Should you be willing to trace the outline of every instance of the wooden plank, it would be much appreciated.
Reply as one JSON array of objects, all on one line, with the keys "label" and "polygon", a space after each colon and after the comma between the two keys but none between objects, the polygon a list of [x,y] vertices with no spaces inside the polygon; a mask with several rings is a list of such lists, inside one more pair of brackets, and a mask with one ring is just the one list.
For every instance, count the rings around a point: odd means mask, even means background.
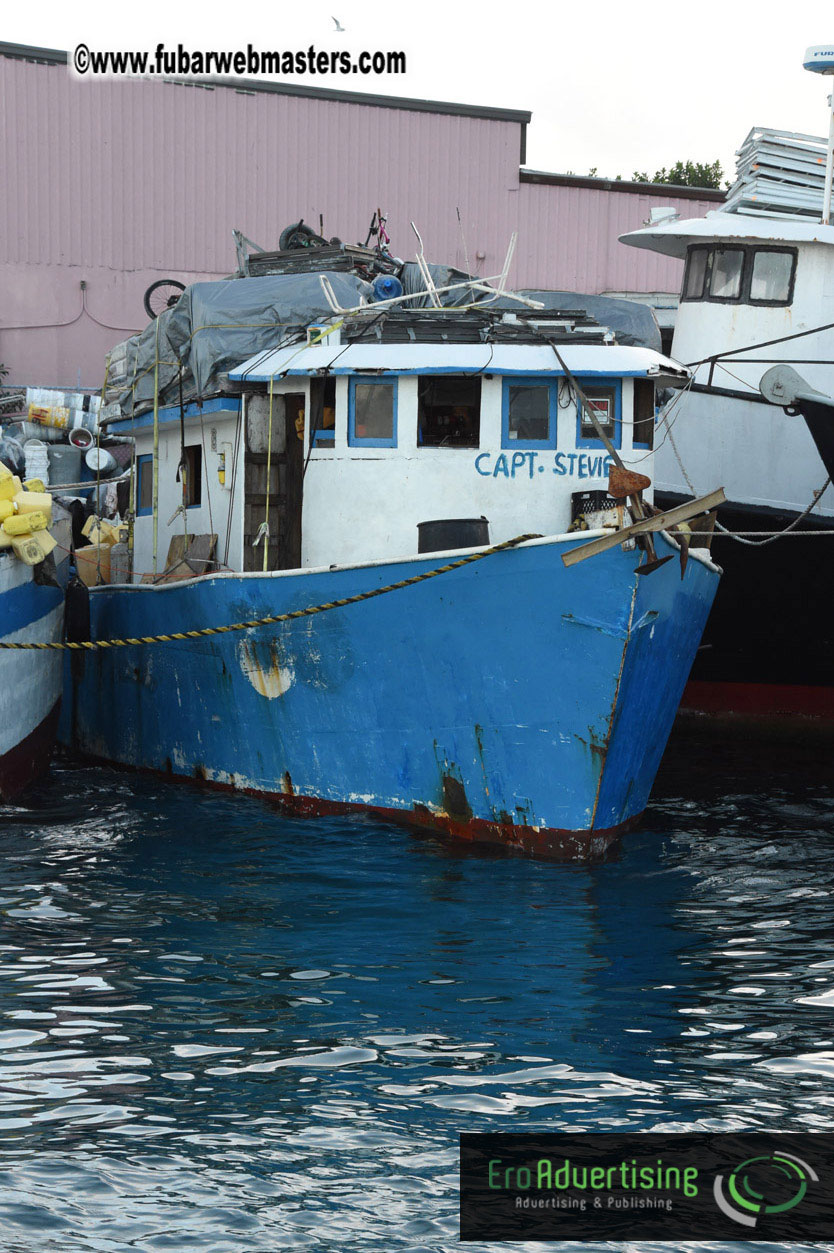
[{"label": "wooden plank", "polygon": [[183,556],[175,565],[167,567],[165,572],[157,582],[166,583],[187,580],[206,573],[213,561],[218,537],[215,533],[191,536],[190,542]]},{"label": "wooden plank", "polygon": [[719,488],[707,495],[685,503],[663,513],[642,519],[628,526],[591,541],[562,555],[563,564],[568,568],[590,557],[615,547],[630,537],[642,533],[663,531],[706,511],[713,509],[725,501],[724,488]]}]

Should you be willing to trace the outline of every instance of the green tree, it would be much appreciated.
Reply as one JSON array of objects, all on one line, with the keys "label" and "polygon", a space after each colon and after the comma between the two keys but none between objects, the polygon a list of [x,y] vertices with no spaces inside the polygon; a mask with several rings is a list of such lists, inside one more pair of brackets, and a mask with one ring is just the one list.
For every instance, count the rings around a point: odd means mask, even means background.
[{"label": "green tree", "polygon": [[690,161],[678,161],[668,170],[664,167],[651,176],[646,172],[635,171],[632,176],[632,181],[647,183],[718,189],[722,186],[723,170],[719,160],[710,163],[701,163]]}]

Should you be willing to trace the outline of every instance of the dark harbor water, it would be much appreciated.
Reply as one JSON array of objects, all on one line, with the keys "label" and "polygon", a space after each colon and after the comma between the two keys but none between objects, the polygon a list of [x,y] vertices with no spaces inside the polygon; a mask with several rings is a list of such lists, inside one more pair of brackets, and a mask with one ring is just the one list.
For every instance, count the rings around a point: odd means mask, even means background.
[{"label": "dark harbor water", "polygon": [[[369,821],[288,821],[263,804],[129,774],[59,765],[26,805],[0,810],[2,937],[0,1011],[0,1250],[32,1250],[370,1250],[433,1253],[458,1247],[457,1136],[464,1130],[834,1129],[834,804],[829,751],[765,754],[755,744],[691,743],[678,737],[643,827],[605,864],[580,868],[484,854]],[[710,1248],[765,1248],[741,1243]]]}]

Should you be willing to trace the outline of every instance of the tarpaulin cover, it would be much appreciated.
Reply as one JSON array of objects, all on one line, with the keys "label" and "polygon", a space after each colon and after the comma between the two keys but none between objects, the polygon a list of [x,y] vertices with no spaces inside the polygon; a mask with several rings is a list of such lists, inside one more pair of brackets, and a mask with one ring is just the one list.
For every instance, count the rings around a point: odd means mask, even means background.
[{"label": "tarpaulin cover", "polygon": [[[636,301],[605,296],[565,291],[522,289],[518,294],[543,303],[545,310],[582,311],[592,317],[601,325],[613,331],[619,344],[626,346],[641,346],[661,352],[661,335],[653,309]],[[509,310],[523,308],[518,303],[505,297],[490,303],[490,307]]]},{"label": "tarpaulin cover", "polygon": [[[175,306],[150,323],[143,332],[113,350],[108,400],[117,394],[123,415],[144,410],[153,404],[157,361],[160,405],[178,403],[181,367],[183,399],[205,398],[220,391],[226,372],[261,351],[274,349],[318,318],[333,315],[316,272],[196,283],[187,288]],[[614,332],[619,343],[661,349],[660,334],[652,309],[633,301],[563,291],[523,290],[520,294],[543,303],[545,311],[583,311]],[[371,300],[371,285],[350,273],[332,272],[326,274],[338,303],[345,308],[358,306],[361,297]],[[430,264],[429,269],[437,288],[466,278],[465,274],[451,267]],[[407,263],[401,276],[406,294],[425,290],[417,264]],[[440,296],[442,304],[452,306],[472,302],[473,291],[463,288]],[[497,301],[483,297],[490,309],[519,310],[525,307],[505,296]],[[426,306],[428,298],[418,296],[413,305]]]},{"label": "tarpaulin cover", "polygon": [[[545,311],[582,311],[615,333],[617,342],[626,346],[642,346],[661,352],[660,331],[652,307],[630,300],[566,291],[520,289],[517,294],[542,303]],[[463,272],[452,267],[430,264],[428,268],[435,286],[439,288],[466,280],[468,276]],[[425,285],[417,263],[406,263],[400,276],[406,294],[424,291]],[[459,288],[453,292],[439,293],[440,304],[449,307],[471,303],[473,297],[470,289]],[[478,297],[490,308],[511,311],[521,311],[526,307],[506,296],[495,301],[482,292]],[[426,295],[407,303],[413,307],[427,307],[431,302]]]},{"label": "tarpaulin cover", "polygon": [[[176,403],[179,398],[179,373],[182,366],[184,400],[203,398],[218,391],[224,374],[261,350],[276,348],[295,330],[300,331],[319,317],[334,316],[316,273],[228,279],[222,281],[196,283],[187,288],[175,306],[150,323],[142,333],[129,340],[111,355],[114,365],[119,351],[119,403],[124,415],[153,405],[155,364],[158,359],[160,404]],[[361,295],[368,299],[372,289],[366,281],[350,274],[332,272],[327,275],[338,303],[345,308],[359,305]]]}]

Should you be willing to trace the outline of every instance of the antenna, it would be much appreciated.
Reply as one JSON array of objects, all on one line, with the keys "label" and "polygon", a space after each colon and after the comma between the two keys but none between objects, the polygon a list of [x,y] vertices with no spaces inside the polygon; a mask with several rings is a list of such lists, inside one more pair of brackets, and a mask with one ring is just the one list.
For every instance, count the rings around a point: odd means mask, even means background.
[{"label": "antenna", "polygon": [[[832,176],[834,172],[834,82],[832,82],[832,92],[828,99],[830,110],[830,120],[824,190],[823,209],[821,223],[826,225],[830,224],[830,217],[832,193]],[[812,72],[829,76],[834,75],[834,42],[833,44],[812,46],[807,49],[803,61],[804,68]]]},{"label": "antenna", "polygon": [[468,250],[459,207],[456,207],[457,218],[460,231],[464,254],[467,275],[472,276],[472,271],[469,260]]}]

